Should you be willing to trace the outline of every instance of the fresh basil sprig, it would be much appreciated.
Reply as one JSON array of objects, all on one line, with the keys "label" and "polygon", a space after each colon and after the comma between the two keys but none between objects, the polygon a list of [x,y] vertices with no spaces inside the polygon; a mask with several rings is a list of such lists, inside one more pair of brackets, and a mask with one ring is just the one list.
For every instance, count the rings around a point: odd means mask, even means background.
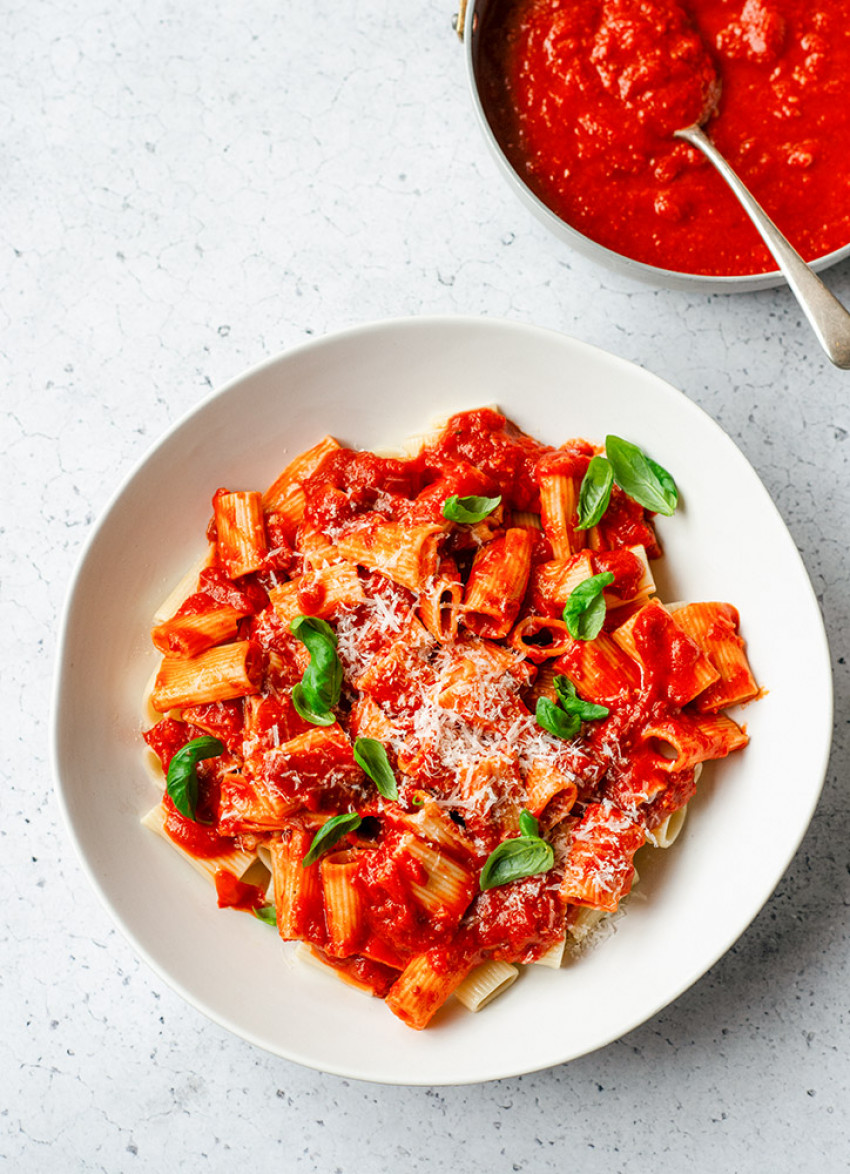
[{"label": "fresh basil sprig", "polygon": [[501,502],[501,495],[492,498],[488,497],[471,495],[462,497],[451,495],[444,501],[442,513],[445,518],[458,523],[473,524],[480,522],[495,510]]},{"label": "fresh basil sprig", "polygon": [[346,834],[357,829],[362,821],[360,816],[355,812],[338,814],[330,818],[316,833],[307,852],[302,861],[302,867],[305,868],[314,863],[323,853],[331,848]]},{"label": "fresh basil sprig", "polygon": [[167,793],[179,813],[189,819],[197,822],[196,810],[198,799],[199,782],[197,774],[197,764],[202,760],[218,756],[225,752],[225,746],[219,739],[205,734],[188,742],[173,756],[169,764],[166,779]]},{"label": "fresh basil sprig", "polygon": [[300,683],[293,691],[293,704],[302,717],[313,724],[324,726],[334,724],[330,712],[339,702],[343,676],[342,666],[336,651],[337,637],[330,625],[316,617],[298,615],[290,622],[290,631],[309,651],[311,659]]},{"label": "fresh basil sprig", "polygon": [[555,736],[568,741],[578,735],[581,725],[581,720],[579,716],[565,711],[544,695],[537,699],[535,717],[538,725]]},{"label": "fresh basil sprig", "polygon": [[605,442],[606,453],[612,467],[614,480],[627,495],[651,511],[669,516],[674,513],[678,500],[678,491],[674,480],[668,471],[651,459],[637,446],[617,436],[608,435]]},{"label": "fresh basil sprig", "polygon": [[614,472],[611,463],[605,456],[595,455],[590,462],[580,486],[577,514],[578,518],[576,529],[584,530],[596,525],[604,514],[609,504],[614,478]]},{"label": "fresh basil sprig", "polygon": [[482,892],[525,877],[549,871],[554,863],[554,853],[551,845],[540,837],[538,821],[526,809],[520,815],[520,836],[503,841],[490,854],[481,872],[479,885]]},{"label": "fresh basil sprig", "polygon": [[609,716],[610,711],[608,707],[585,701],[577,695],[575,684],[565,675],[559,674],[554,677],[553,684],[561,707],[568,713],[578,716],[581,721],[587,721],[600,720]]},{"label": "fresh basil sprig", "polygon": [[385,748],[380,741],[367,737],[359,737],[355,740],[353,751],[355,760],[369,777],[375,783],[380,794],[386,799],[398,800],[397,781],[390,765]]},{"label": "fresh basil sprig", "polygon": [[604,572],[590,577],[582,582],[571,592],[563,612],[563,618],[571,637],[580,640],[590,640],[595,638],[601,630],[605,619],[606,607],[603,595],[603,589],[615,581],[612,572]]},{"label": "fresh basil sprig", "polygon": [[255,917],[265,923],[274,926],[277,924],[277,918],[276,907],[274,902],[257,908],[252,908],[252,912]]},{"label": "fresh basil sprig", "polygon": [[557,698],[557,703],[544,696],[538,698],[535,715],[538,725],[554,735],[563,739],[568,740],[577,736],[584,721],[600,720],[608,716],[610,711],[607,707],[585,701],[577,695],[575,685],[566,675],[559,674],[554,677],[553,684]]}]

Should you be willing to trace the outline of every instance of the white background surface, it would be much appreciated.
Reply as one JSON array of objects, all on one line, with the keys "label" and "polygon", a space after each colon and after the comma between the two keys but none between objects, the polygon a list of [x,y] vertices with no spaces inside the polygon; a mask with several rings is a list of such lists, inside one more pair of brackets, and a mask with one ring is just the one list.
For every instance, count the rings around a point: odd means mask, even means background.
[{"label": "white background surface", "polygon": [[[845,1170],[850,1149],[848,1033],[850,850],[847,630],[850,571],[850,377],[822,361],[791,297],[782,290],[734,298],[655,291],[612,276],[559,245],[517,204],[497,174],[471,117],[461,53],[450,29],[451,3],[338,0],[335,5],[182,3],[36,3],[6,6],[6,63],[0,83],[4,202],[0,307],[3,402],[2,536],[4,780],[0,794],[0,1158],[13,1171],[229,1170],[235,1162],[259,1170],[351,1172],[423,1169],[620,1172]],[[47,758],[47,713],[57,616],[80,544],[116,485],[168,423],[242,368],[307,337],[373,318],[433,312],[493,314],[555,327],[645,365],[684,390],[728,430],[765,480],[800,548],[824,609],[836,678],[837,736],[824,796],[803,846],[767,907],[731,953],[675,1005],[618,1043],[554,1071],[472,1088],[396,1089],[347,1082],[268,1057],[210,1024],[159,983],[128,948],[90,891],[58,818]],[[829,285],[850,302],[850,263],[827,273]]]}]

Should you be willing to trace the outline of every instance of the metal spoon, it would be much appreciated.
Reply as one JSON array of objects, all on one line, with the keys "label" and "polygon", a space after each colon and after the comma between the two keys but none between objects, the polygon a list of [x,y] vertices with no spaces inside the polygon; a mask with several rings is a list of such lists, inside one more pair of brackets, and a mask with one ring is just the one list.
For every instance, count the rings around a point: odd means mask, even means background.
[{"label": "metal spoon", "polygon": [[833,364],[842,369],[850,369],[850,314],[815,274],[776,226],[712,142],[697,124],[674,132],[675,136],[686,141],[703,153],[715,167],[732,190],[756,228],[777,263],[827,355]]}]

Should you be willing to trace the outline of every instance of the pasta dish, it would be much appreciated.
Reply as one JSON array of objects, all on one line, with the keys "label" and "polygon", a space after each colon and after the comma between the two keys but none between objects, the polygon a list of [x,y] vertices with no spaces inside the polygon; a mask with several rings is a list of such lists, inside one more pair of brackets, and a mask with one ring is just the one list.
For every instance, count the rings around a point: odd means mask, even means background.
[{"label": "pasta dish", "polygon": [[725,602],[660,603],[650,565],[662,555],[653,519],[674,513],[680,494],[672,475],[633,442],[611,434],[602,445],[573,439],[556,448],[529,437],[496,410],[463,411],[393,456],[352,450],[327,437],[293,460],[267,490],[222,488],[214,493],[205,555],[159,609],[151,637],[162,658],[148,693],[152,724],[144,736],[164,777],[164,793],[145,821],[212,881],[219,905],[248,911],[298,945],[297,954],[381,999],[406,1024],[422,1029],[452,994],[475,1011],[516,980],[521,963],[555,965],[627,896],[635,881],[634,855],[644,846],[668,847],[678,835],[703,762],[744,747],[748,735],[724,710],[758,697],[733,605]]}]

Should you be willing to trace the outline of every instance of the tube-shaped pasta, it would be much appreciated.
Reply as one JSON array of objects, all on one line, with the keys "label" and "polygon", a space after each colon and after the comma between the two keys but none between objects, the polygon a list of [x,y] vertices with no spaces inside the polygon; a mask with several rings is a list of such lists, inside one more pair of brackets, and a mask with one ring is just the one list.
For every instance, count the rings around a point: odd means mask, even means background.
[{"label": "tube-shaped pasta", "polygon": [[424,792],[421,795],[421,806],[415,814],[410,814],[400,811],[396,817],[398,823],[412,831],[419,839],[423,839],[446,849],[455,856],[474,855],[474,844],[467,835],[433,799]]},{"label": "tube-shaped pasta", "polygon": [[[646,640],[652,648],[654,658],[663,653],[671,667],[668,684],[677,703],[684,706],[719,678],[719,673],[696,643],[688,637],[659,602],[651,601],[642,607],[611,633],[613,639],[631,658],[641,664],[644,670],[650,667],[641,654],[641,641]],[[686,644],[690,646],[691,654],[687,655]]]},{"label": "tube-shaped pasta", "polygon": [[297,578],[273,588],[268,594],[270,602],[278,619],[287,630],[290,623],[297,615],[302,614],[301,603],[299,598],[298,589],[301,579]]},{"label": "tube-shaped pasta", "polygon": [[424,882],[410,881],[411,893],[430,914],[460,914],[470,902],[474,887],[472,872],[414,835],[404,835],[399,843],[398,852],[413,857],[422,867],[426,875]]},{"label": "tube-shaped pasta", "polygon": [[555,664],[556,671],[569,676],[584,699],[600,704],[607,704],[636,689],[640,682],[640,671],[638,663],[607,634],[602,632],[592,641],[575,640],[569,649]]},{"label": "tube-shaped pasta", "polygon": [[534,815],[538,817],[555,796],[563,796],[564,802],[560,805],[568,812],[577,800],[577,789],[575,780],[543,758],[533,760],[526,773],[525,782],[527,794],[527,808]]},{"label": "tube-shaped pasta", "polygon": [[380,699],[390,690],[397,688],[405,691],[413,683],[420,687],[433,683],[435,676],[421,652],[434,645],[434,638],[415,617],[411,617],[398,637],[386,648],[385,652],[374,657],[366,670],[355,682],[356,688],[361,692],[375,695]]},{"label": "tube-shaped pasta", "polygon": [[508,634],[515,620],[528,583],[534,534],[528,529],[514,527],[506,531],[504,535],[481,548],[475,557],[464,596],[464,623],[476,634],[493,639],[503,638]]},{"label": "tube-shaped pasta", "polygon": [[419,613],[423,623],[435,638],[442,643],[449,643],[456,640],[464,589],[454,560],[443,558],[433,583],[426,584],[419,596]]},{"label": "tube-shaped pasta", "polygon": [[718,602],[687,604],[672,611],[673,621],[701,648],[719,674],[719,679],[707,687],[696,700],[696,707],[702,711],[712,711],[753,700],[760,692],[751,670],[743,641],[739,634],[739,613],[732,604]]},{"label": "tube-shaped pasta", "polygon": [[621,897],[629,890],[634,875],[633,856],[645,839],[644,831],[611,803],[605,800],[589,805],[581,819],[572,831],[561,886],[561,894],[568,903],[586,905],[610,911],[615,910]]},{"label": "tube-shaped pasta", "polygon": [[701,762],[724,757],[747,744],[748,736],[733,720],[722,714],[708,714],[695,716],[682,713],[674,717],[667,718],[647,724],[643,732],[643,740],[658,750],[656,766],[671,772],[687,770]]},{"label": "tube-shaped pasta", "polygon": [[306,523],[302,523],[298,528],[296,542],[298,548],[304,560],[306,567],[314,570],[330,564],[344,562],[335,545],[321,532]]},{"label": "tube-shaped pasta", "polygon": [[224,776],[221,782],[219,816],[220,826],[232,835],[278,831],[286,827],[293,813],[298,810],[300,803],[285,796],[261,779],[247,779],[241,774],[235,773]]},{"label": "tube-shaped pasta", "polygon": [[392,723],[379,706],[368,696],[362,696],[355,704],[352,709],[350,718],[352,734],[356,737],[368,737],[386,744],[392,736],[394,729]]},{"label": "tube-shaped pasta", "polygon": [[152,696],[152,703],[155,709],[162,713],[172,708],[230,699],[257,693],[260,687],[261,665],[256,655],[254,646],[248,641],[241,641],[213,648],[191,659],[164,658],[157,675]]},{"label": "tube-shaped pasta", "polygon": [[550,542],[556,559],[567,559],[570,555],[583,548],[586,540],[584,531],[575,529],[578,492],[574,478],[562,473],[553,472],[541,475],[539,479],[541,508],[540,512],[542,528]]},{"label": "tube-shaped pasta", "polygon": [[542,530],[542,526],[540,514],[536,512],[521,510],[513,510],[511,516],[512,524],[517,527],[531,529]]},{"label": "tube-shaped pasta", "polygon": [[[213,543],[158,614],[152,639],[165,656],[151,683],[146,743],[157,760],[157,787],[173,761],[170,792],[145,820],[215,883],[219,904],[245,906],[273,899],[279,935],[299,945],[288,951],[385,1000],[390,1012],[420,1030],[454,991],[460,1004],[477,1011],[516,979],[521,962],[558,968],[566,952],[617,906],[635,881],[634,856],[643,843],[667,847],[679,833],[703,762],[744,746],[747,734],[718,709],[758,695],[732,606],[720,603],[660,605],[648,560],[661,554],[643,505],[615,485],[599,523],[586,532],[577,529],[581,476],[597,449],[586,441],[569,441],[557,449],[526,435],[497,411],[482,409],[454,415],[415,462],[341,448],[330,436],[290,462],[266,493],[219,489],[213,499]],[[541,699],[604,717],[584,721],[574,737],[554,721]],[[225,748],[187,781],[186,808],[179,790],[180,769],[216,746]],[[564,607],[580,583],[605,575],[601,599],[574,598],[568,628]],[[296,616],[308,617],[330,639],[299,641],[290,629]],[[443,515],[452,496],[469,508],[448,515],[481,519],[461,524]],[[580,602],[595,609],[577,629],[572,618]],[[178,812],[191,809],[197,780],[199,823]],[[566,696],[610,708],[587,711]],[[496,508],[475,507],[479,495]]]},{"label": "tube-shaped pasta", "polygon": [[508,641],[511,646],[534,663],[539,663],[561,655],[571,647],[573,640],[564,621],[540,616],[528,616],[518,622],[511,632]]},{"label": "tube-shaped pasta", "polygon": [[340,445],[332,437],[326,436],[322,440],[290,462],[263,496],[263,504],[268,511],[274,513],[285,520],[291,528],[293,534],[297,526],[303,518],[306,504],[306,500],[302,487],[303,482],[317,470],[327,455],[338,449]]},{"label": "tube-shaped pasta", "polygon": [[524,706],[511,688],[505,689],[504,683],[512,680],[517,686],[527,685],[534,679],[535,669],[511,650],[486,640],[474,640],[456,645],[444,658],[436,701],[441,708],[451,710],[473,725],[485,728],[493,728],[511,723],[525,712]]},{"label": "tube-shaped pasta", "polygon": [[373,986],[367,982],[357,978],[350,971],[342,969],[333,963],[332,956],[323,952],[305,941],[297,941],[293,952],[298,962],[306,965],[331,977],[364,994],[372,996],[375,992]]},{"label": "tube-shaped pasta", "polygon": [[326,856],[321,860],[320,869],[327,936],[326,952],[344,958],[356,952],[364,931],[364,914],[363,899],[353,880],[359,868],[355,852],[343,851]]},{"label": "tube-shaped pasta", "polygon": [[562,965],[566,942],[565,937],[560,940],[555,942],[539,957],[534,960],[534,964],[546,967],[552,969],[560,969]]},{"label": "tube-shaped pasta", "polygon": [[642,568],[642,573],[632,592],[627,594],[618,594],[612,590],[607,590],[603,593],[607,608],[611,610],[628,604],[633,607],[655,593],[656,587],[645,549],[641,544],[624,548],[622,553],[629,554],[639,561]]},{"label": "tube-shaped pasta", "polygon": [[324,619],[331,619],[341,607],[352,607],[365,599],[355,565],[344,562],[319,567],[301,576],[297,582],[297,597],[300,613]]},{"label": "tube-shaped pasta", "polygon": [[650,842],[657,848],[665,849],[670,847],[679,836],[683,828],[687,815],[688,805],[685,804],[666,817],[663,822],[648,835]]},{"label": "tube-shaped pasta", "polygon": [[558,701],[554,683],[554,679],[558,671],[554,663],[548,662],[539,666],[537,674],[525,697],[529,710],[534,713],[538,698],[542,696],[554,702]]},{"label": "tube-shaped pasta", "polygon": [[540,611],[563,609],[571,593],[579,584],[593,575],[592,558],[589,551],[584,550],[570,557],[553,560],[537,565],[532,572],[530,583],[532,599],[536,608]]},{"label": "tube-shaped pasta", "polygon": [[519,975],[518,967],[499,960],[488,960],[473,969],[454,990],[455,997],[471,1012],[478,1012],[509,988],[516,980]]},{"label": "tube-shaped pasta", "polygon": [[213,499],[218,556],[229,578],[236,578],[261,569],[268,552],[261,495],[257,492],[238,492],[224,493],[218,492]]},{"label": "tube-shaped pasta", "polygon": [[304,869],[302,862],[312,842],[313,834],[295,827],[273,838],[269,842],[279,934],[285,940],[316,936],[323,933],[323,907],[320,871],[314,864]]},{"label": "tube-shaped pasta", "polygon": [[581,943],[585,941],[593,930],[597,928],[604,919],[609,916],[606,910],[585,906],[573,906],[568,912],[566,930],[575,943]]},{"label": "tube-shaped pasta", "polygon": [[437,1011],[460,984],[472,968],[472,963],[465,963],[456,968],[445,970],[436,968],[428,952],[415,956],[408,964],[387,995],[386,1001],[390,1010],[410,1026],[418,1030],[423,1029]]},{"label": "tube-shaped pasta", "polygon": [[191,658],[216,645],[232,639],[236,636],[239,623],[244,613],[228,606],[222,606],[203,612],[185,615],[176,615],[155,627],[151,633],[153,643],[163,655],[179,658]]},{"label": "tube-shaped pasta", "polygon": [[339,537],[336,545],[340,554],[349,561],[379,572],[412,591],[421,592],[436,573],[439,562],[439,545],[447,529],[447,525],[432,523],[409,527],[393,521],[377,526],[353,530]]}]

